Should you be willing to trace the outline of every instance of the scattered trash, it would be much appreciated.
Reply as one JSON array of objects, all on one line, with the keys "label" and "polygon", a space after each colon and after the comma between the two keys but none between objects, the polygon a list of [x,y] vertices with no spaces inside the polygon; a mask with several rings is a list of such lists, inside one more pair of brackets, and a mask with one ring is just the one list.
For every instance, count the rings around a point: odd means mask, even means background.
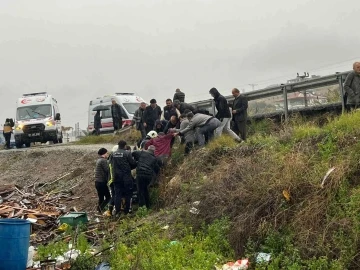
[{"label": "scattered trash", "polygon": [[200,212],[197,208],[193,207],[190,209],[190,213],[195,214],[199,214],[199,212]]},{"label": "scattered trash", "polygon": [[70,226],[66,223],[64,223],[62,224],[58,227],[58,229],[60,232],[65,232]]},{"label": "scattered trash", "polygon": [[30,246],[28,250],[27,268],[32,267],[34,263],[33,260],[35,254],[35,250],[33,246]]},{"label": "scattered trash", "polygon": [[200,201],[195,201],[194,203],[193,201],[193,206],[198,206],[200,203]]},{"label": "scattered trash", "polygon": [[259,252],[256,258],[256,262],[259,263],[269,262],[271,258],[271,254],[265,253],[260,252],[260,254]]},{"label": "scattered trash", "polygon": [[37,220],[38,219],[30,218],[25,219],[27,220],[33,224],[36,224]]},{"label": "scattered trash", "polygon": [[45,261],[40,261],[40,264],[41,270],[55,270],[56,262],[56,260],[47,260]]},{"label": "scattered trash", "polygon": [[244,270],[248,269],[249,265],[249,260],[247,259],[242,259],[244,260],[239,260],[234,263],[235,262],[229,262],[223,265],[222,268],[220,268],[216,267],[217,270]]},{"label": "scattered trash", "polygon": [[104,262],[100,264],[94,269],[97,270],[111,270],[110,264],[106,262]]},{"label": "scattered trash", "polygon": [[244,260],[239,260],[234,263],[235,262],[229,262],[225,264],[220,268],[218,267],[214,267],[218,270],[244,270],[248,269],[249,265],[249,260],[247,259],[242,259]]},{"label": "scattered trash", "polygon": [[168,230],[169,229],[169,225],[167,225],[161,228],[164,230]]},{"label": "scattered trash", "polygon": [[322,181],[321,186],[321,188],[324,188],[325,181],[326,181],[328,177],[335,169],[335,167],[332,167],[332,168],[328,170]]},{"label": "scattered trash", "polygon": [[290,201],[290,197],[291,199],[289,191],[285,189],[285,191],[284,189],[282,193],[283,195],[286,200],[286,201]]},{"label": "scattered trash", "polygon": [[171,241],[170,244],[170,246],[175,245],[179,243],[178,241]]},{"label": "scattered trash", "polygon": [[[64,215],[59,218],[60,222],[60,224],[66,223],[70,225],[71,226],[75,226],[81,224],[79,223],[86,224],[88,221],[87,213],[85,212],[71,212],[71,213]],[[99,222],[98,219],[99,221],[98,217],[96,221]]]}]

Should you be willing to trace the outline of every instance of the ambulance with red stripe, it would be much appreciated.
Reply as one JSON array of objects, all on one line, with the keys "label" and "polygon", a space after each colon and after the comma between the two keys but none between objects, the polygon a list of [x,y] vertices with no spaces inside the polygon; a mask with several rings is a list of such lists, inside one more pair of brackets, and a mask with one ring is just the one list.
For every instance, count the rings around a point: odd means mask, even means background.
[{"label": "ambulance with red stripe", "polygon": [[101,112],[101,119],[102,127],[100,130],[101,133],[108,133],[114,131],[111,112],[111,107],[113,98],[119,104],[122,112],[122,119],[123,127],[131,125],[132,119],[135,112],[140,106],[140,103],[145,101],[134,93],[116,93],[112,95],[108,95],[94,99],[89,102],[88,121],[88,129],[89,134],[94,134],[94,117],[97,112],[92,110],[99,105],[105,106],[109,109]]},{"label": "ambulance with red stripe", "polygon": [[16,147],[19,148],[25,144],[26,148],[30,146],[31,142],[38,142],[45,143],[49,141],[55,143],[62,143],[63,139],[60,114],[57,100],[45,92],[41,92],[37,93],[24,94],[17,102],[17,107],[15,121],[14,134]]}]

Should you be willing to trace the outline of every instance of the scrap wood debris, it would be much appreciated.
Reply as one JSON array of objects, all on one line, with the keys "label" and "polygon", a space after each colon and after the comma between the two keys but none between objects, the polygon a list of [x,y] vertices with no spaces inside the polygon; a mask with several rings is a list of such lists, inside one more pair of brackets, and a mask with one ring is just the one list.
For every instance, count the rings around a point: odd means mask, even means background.
[{"label": "scrap wood debris", "polygon": [[66,207],[63,203],[67,201],[78,199],[73,197],[69,194],[64,192],[54,193],[49,194],[38,191],[32,188],[31,191],[23,190],[19,187],[15,185],[2,185],[0,188],[0,218],[20,218],[29,220],[32,224],[31,244],[40,244],[52,240],[55,236],[55,231],[58,226],[57,221],[59,216],[65,213]]}]

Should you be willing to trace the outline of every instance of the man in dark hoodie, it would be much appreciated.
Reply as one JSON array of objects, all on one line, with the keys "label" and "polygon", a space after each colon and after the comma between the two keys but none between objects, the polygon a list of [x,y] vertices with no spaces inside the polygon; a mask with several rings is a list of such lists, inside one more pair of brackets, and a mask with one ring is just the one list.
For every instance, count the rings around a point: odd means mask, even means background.
[{"label": "man in dark hoodie", "polygon": [[164,132],[164,130],[166,126],[167,122],[164,120],[165,121],[157,120],[156,121],[154,127],[152,130],[156,131],[157,133]]},{"label": "man in dark hoodie", "polygon": [[124,196],[125,200],[125,208],[124,210],[125,214],[128,214],[130,210],[132,193],[133,183],[133,179],[131,174],[131,170],[136,168],[136,162],[133,158],[130,152],[126,150],[126,142],[121,140],[118,144],[118,150],[114,152],[111,161],[113,177],[114,177],[115,203],[116,216],[119,217],[121,209],[121,200]]},{"label": "man in dark hoodie", "polygon": [[107,183],[109,178],[109,167],[107,161],[107,151],[105,148],[101,148],[98,152],[99,158],[96,163],[95,172],[95,185],[97,192],[99,200],[98,201],[98,211],[101,213],[104,209],[108,202],[110,201],[111,197]]},{"label": "man in dark hoodie", "polygon": [[151,99],[150,101],[150,105],[146,107],[146,108],[143,114],[143,124],[147,133],[153,130],[156,120],[160,119],[161,114],[162,112],[160,107],[158,105],[157,107],[157,102],[155,99]]},{"label": "man in dark hoodie", "polygon": [[158,173],[160,169],[158,162],[154,154],[155,147],[150,145],[147,151],[136,151],[132,153],[133,157],[137,161],[136,178],[137,185],[138,189],[139,201],[139,207],[145,206],[150,209],[150,198],[148,188],[151,181],[154,175]]},{"label": "man in dark hoodie", "polygon": [[228,134],[234,139],[239,142],[241,141],[240,137],[234,132],[232,131],[230,127],[231,119],[231,110],[225,97],[221,95],[217,89],[215,88],[211,88],[209,92],[214,99],[215,105],[217,112],[216,116],[215,117],[220,120],[221,124],[215,131],[215,135],[216,137],[221,136],[221,135],[223,131]]}]

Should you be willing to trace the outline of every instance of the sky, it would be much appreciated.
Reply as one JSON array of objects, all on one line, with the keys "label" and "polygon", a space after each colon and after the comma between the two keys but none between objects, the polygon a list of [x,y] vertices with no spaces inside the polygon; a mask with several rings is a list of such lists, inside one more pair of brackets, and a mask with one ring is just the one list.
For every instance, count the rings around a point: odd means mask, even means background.
[{"label": "sky", "polygon": [[0,120],[15,116],[16,102],[23,93],[46,91],[58,100],[64,126],[74,126],[78,121],[83,129],[87,128],[89,100],[100,96],[117,92],[133,92],[147,100],[155,98],[162,107],[166,99],[172,97],[176,88],[183,89],[188,102],[211,98],[208,92],[211,87],[217,87],[222,94],[228,95],[234,87],[248,91],[253,88],[248,84],[256,84],[255,90],[273,84],[282,83],[305,71],[315,75],[323,75],[350,70],[354,61],[360,59],[360,41],[358,16],[360,9],[360,2],[356,0],[319,0],[290,1],[286,0],[254,0],[250,1],[230,0],[30,0],[0,0]]}]

